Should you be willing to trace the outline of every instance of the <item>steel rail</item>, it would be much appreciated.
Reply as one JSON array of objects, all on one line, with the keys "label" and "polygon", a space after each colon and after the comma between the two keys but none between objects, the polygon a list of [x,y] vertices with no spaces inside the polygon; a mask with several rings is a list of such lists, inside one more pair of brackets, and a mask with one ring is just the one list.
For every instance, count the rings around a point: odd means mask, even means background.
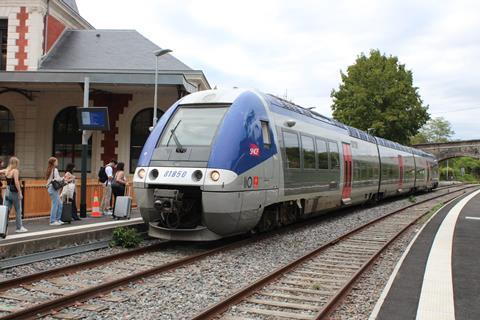
[{"label": "steel rail", "polygon": [[45,279],[64,274],[70,274],[89,267],[111,262],[115,260],[126,259],[138,255],[167,247],[171,242],[166,241],[159,243],[114,254],[88,260],[64,266],[27,275],[6,280],[0,282],[0,293],[14,287],[17,287],[23,284]]},{"label": "steel rail", "polygon": [[[369,260],[365,262],[351,278],[347,281],[343,287],[339,289],[336,293],[317,314],[314,319],[318,320],[320,319],[324,319],[331,314],[334,310],[350,291],[350,290],[360,276],[366,272],[372,265],[375,261],[390,245],[393,242],[405,232],[409,228],[420,220],[431,211],[427,211],[415,219],[400,230],[389,240],[371,256]],[[447,202],[453,201],[462,197],[466,195],[464,192],[463,194],[450,198]]]},{"label": "steel rail", "polygon": [[[271,273],[248,285],[231,295],[202,311],[190,319],[197,320],[211,319],[221,314],[226,311],[232,306],[240,302],[253,294],[266,285],[271,283],[285,274],[311,258],[317,255],[341,241],[385,219],[411,208],[447,195],[448,194],[442,194],[407,206],[389,213],[366,223],[313,250],[292,262],[275,270]],[[333,299],[328,304],[328,308],[322,308],[320,316],[312,319],[321,319],[331,308],[338,300]],[[342,289],[344,293],[363,272],[358,271],[348,284]],[[468,186],[452,192],[458,192],[477,186]],[[464,195],[462,194],[450,198],[448,201]],[[420,218],[426,215],[428,211],[419,217]],[[382,252],[374,254],[376,257]],[[399,236],[404,230],[394,237]],[[419,220],[416,218],[413,223]],[[376,259],[373,257],[372,262]],[[395,239],[393,239],[388,242],[389,243]],[[366,269],[366,266],[361,269]]]}]

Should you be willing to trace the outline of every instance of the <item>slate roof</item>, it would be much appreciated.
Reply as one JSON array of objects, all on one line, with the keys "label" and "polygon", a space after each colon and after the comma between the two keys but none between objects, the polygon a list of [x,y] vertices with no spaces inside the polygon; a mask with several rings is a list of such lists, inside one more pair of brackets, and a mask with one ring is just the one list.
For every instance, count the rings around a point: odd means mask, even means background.
[{"label": "slate roof", "polygon": [[[124,71],[151,71],[155,69],[155,60],[154,51],[161,48],[143,36],[135,30],[65,30],[61,37],[50,51],[40,63],[39,70],[101,70]],[[158,58],[159,66],[159,71],[191,71],[192,69],[170,54],[166,54]]]},{"label": "slate roof", "polygon": [[75,12],[78,14],[79,14],[78,8],[75,0],[60,0],[69,7]]}]

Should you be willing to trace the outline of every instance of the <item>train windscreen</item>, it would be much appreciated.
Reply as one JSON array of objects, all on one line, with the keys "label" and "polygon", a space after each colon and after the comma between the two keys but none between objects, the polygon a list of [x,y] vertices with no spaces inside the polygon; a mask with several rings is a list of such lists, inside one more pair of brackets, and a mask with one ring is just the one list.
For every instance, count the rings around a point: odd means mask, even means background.
[{"label": "train windscreen", "polygon": [[217,107],[205,107],[181,106],[175,113],[165,129],[160,140],[159,146],[210,146],[219,125],[228,108],[227,106]]}]

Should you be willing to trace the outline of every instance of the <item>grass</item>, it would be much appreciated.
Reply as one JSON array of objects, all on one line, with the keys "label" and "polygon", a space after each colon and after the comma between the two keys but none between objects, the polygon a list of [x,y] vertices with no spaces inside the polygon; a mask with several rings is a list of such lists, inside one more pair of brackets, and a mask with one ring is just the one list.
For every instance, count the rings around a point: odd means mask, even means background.
[{"label": "grass", "polygon": [[311,287],[313,290],[319,290],[321,289],[321,285],[318,283],[313,283]]},{"label": "grass", "polygon": [[125,248],[133,248],[138,247],[142,240],[137,230],[133,228],[123,227],[118,227],[114,229],[113,234],[112,240],[110,243],[111,246],[121,246]]},{"label": "grass", "polygon": [[408,199],[411,203],[416,203],[417,200],[415,196],[414,195],[410,195]]},{"label": "grass", "polygon": [[420,224],[422,224],[429,220],[431,216],[441,208],[444,204],[445,203],[439,203],[437,204],[429,210],[427,214],[422,217],[417,223]]}]

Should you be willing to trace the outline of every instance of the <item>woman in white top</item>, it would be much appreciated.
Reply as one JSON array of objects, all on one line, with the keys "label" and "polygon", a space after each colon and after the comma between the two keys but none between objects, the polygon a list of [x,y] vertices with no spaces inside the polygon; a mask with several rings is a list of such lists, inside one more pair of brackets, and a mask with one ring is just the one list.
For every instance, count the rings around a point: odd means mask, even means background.
[{"label": "woman in white top", "polygon": [[50,217],[50,225],[61,225],[64,223],[60,220],[62,212],[63,205],[59,195],[62,188],[56,189],[54,188],[54,184],[51,182],[55,180],[60,183],[67,183],[71,181],[71,178],[63,178],[61,177],[57,168],[58,166],[58,160],[54,157],[50,157],[48,161],[48,165],[45,177],[48,179],[47,186],[48,192],[50,197],[52,201]]}]

